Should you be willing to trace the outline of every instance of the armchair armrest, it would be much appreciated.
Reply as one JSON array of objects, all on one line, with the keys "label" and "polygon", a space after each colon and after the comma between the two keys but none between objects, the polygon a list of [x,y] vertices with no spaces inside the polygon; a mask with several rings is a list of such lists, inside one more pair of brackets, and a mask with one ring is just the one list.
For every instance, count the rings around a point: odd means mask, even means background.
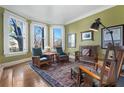
[{"label": "armchair armrest", "polygon": [[[63,52],[63,54],[69,56],[70,53],[67,53]],[[58,54],[58,56],[62,54],[56,53],[57,56]]]},{"label": "armchair armrest", "polygon": [[40,60],[40,56],[32,56],[32,60]]},{"label": "armchair armrest", "polygon": [[80,70],[87,74],[91,77],[97,80],[101,83],[100,86],[115,86],[115,83],[114,82],[110,82],[102,81],[101,80],[100,76],[99,76],[85,68],[86,67],[80,66],[79,65],[79,70]]},{"label": "armchair armrest", "polygon": [[40,56],[32,56],[32,59],[33,61],[40,60]]},{"label": "armchair armrest", "polygon": [[40,56],[32,56],[32,58],[40,58]]},{"label": "armchair armrest", "polygon": [[83,66],[79,66],[79,69],[82,71],[95,79],[99,80],[100,82],[101,78],[99,76],[90,71],[84,67]]}]

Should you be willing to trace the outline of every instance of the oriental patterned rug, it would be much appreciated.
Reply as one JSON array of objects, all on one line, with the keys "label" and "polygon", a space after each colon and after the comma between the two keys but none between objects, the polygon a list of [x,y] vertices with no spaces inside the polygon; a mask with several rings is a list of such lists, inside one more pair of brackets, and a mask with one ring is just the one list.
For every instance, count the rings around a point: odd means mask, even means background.
[{"label": "oriental patterned rug", "polygon": [[[44,79],[52,86],[55,87],[73,87],[75,83],[73,79],[71,79],[71,69],[72,67],[76,67],[80,65],[81,65],[85,66],[86,65],[82,63],[84,62],[75,62],[61,63],[54,63],[49,66],[47,65],[41,66],[41,68],[39,68],[32,64],[32,62],[29,63],[29,64],[32,69],[36,72]],[[89,66],[91,69],[91,65],[88,65],[87,65],[87,67]]]}]

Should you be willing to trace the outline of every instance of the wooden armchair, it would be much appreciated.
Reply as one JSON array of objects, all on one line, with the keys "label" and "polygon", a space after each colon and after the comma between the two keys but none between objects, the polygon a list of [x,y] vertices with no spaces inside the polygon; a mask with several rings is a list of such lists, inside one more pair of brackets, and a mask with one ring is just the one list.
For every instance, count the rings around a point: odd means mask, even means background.
[{"label": "wooden armchair", "polygon": [[80,47],[79,51],[76,51],[75,54],[75,61],[81,61],[91,63],[95,65],[98,61],[98,52],[97,54],[98,50],[97,52],[98,45],[90,45],[86,46],[80,46]]},{"label": "wooden armchair", "polygon": [[51,58],[49,56],[45,55],[42,54],[42,52],[41,48],[33,48],[32,51],[32,56],[33,54],[32,59],[33,64],[37,66],[38,67],[39,67],[44,64],[50,64],[51,60]]},{"label": "wooden armchair", "polygon": [[[109,59],[104,59],[104,62],[102,66],[98,64],[97,63],[97,67],[96,71],[94,68],[94,70],[90,70],[83,66],[81,66],[79,67],[80,73],[79,84],[80,86],[81,82],[83,82],[83,86],[116,86],[116,82],[117,84],[115,77],[114,79],[115,75],[114,73],[115,73],[116,70],[117,71],[117,75],[116,73],[117,78],[119,78],[121,67],[124,60],[124,51],[122,49],[118,48],[117,50],[116,48],[117,58],[116,56],[117,60],[117,64],[115,64],[115,63],[112,59],[111,61],[109,60],[110,63],[109,68],[106,64],[108,60]],[[107,57],[109,53],[108,52],[110,49],[110,47],[109,47],[106,53],[106,55]],[[117,65],[117,69],[115,70],[115,65]],[[85,74],[82,78],[82,73],[84,74],[85,72]]]},{"label": "wooden armchair", "polygon": [[63,53],[62,47],[56,47],[56,51],[57,53],[56,58],[58,62],[64,61],[65,62],[69,62],[69,58],[68,53],[67,55],[64,51]]}]

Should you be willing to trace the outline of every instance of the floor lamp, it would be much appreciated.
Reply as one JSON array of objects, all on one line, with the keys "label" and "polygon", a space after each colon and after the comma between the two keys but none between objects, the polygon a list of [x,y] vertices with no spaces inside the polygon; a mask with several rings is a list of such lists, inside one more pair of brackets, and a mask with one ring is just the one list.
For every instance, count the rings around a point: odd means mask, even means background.
[{"label": "floor lamp", "polygon": [[93,31],[98,31],[100,26],[100,25],[108,31],[107,35],[108,34],[110,34],[112,42],[113,54],[114,52],[113,57],[113,58],[114,62],[113,60],[114,64],[113,62],[114,66],[114,78],[116,83],[117,79],[117,65],[116,54],[114,42],[113,35],[113,31],[109,30],[105,25],[104,26],[100,20],[100,18],[97,18],[93,24],[91,25],[90,30]]}]

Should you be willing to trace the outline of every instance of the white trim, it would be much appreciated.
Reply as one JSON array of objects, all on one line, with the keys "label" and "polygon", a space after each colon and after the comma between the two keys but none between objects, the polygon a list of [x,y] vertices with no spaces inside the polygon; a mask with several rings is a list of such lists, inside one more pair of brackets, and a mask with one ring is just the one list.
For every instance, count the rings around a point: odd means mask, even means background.
[{"label": "white trim", "polygon": [[44,27],[44,49],[47,45],[48,47],[48,29],[47,25],[42,23],[36,22],[33,21],[30,26],[31,31],[30,29],[31,33],[30,32],[31,40],[31,50],[32,52],[33,43],[32,45],[34,38],[34,34],[33,36],[34,32],[33,34],[34,26],[34,25],[38,25]]},{"label": "white trim", "polygon": [[62,47],[64,51],[65,49],[65,29],[63,25],[51,25],[50,28],[50,47],[53,48],[53,29],[56,28],[60,28],[62,31]]},{"label": "white trim", "polygon": [[[26,21],[26,19],[25,19],[10,12],[6,10],[3,15],[4,15],[4,28],[3,26],[4,30],[4,34],[3,32],[4,36],[4,53],[5,57],[18,55],[22,55],[27,53],[28,51],[28,42],[27,44],[28,40],[28,23]],[[25,36],[25,40],[26,44],[24,44],[24,50],[20,52],[16,52],[10,53],[9,50],[9,42],[8,33],[9,35],[8,30],[8,19],[10,16],[14,17],[14,18],[22,21],[23,23],[24,21],[25,27],[25,31],[26,29],[25,33],[26,35]]]},{"label": "white trim", "polygon": [[3,72],[3,68],[1,64],[0,65],[0,80],[1,80]]},{"label": "white trim", "polygon": [[6,67],[9,67],[15,65],[26,62],[26,61],[30,61],[32,59],[30,58],[26,58],[21,60],[16,61],[8,62],[0,64],[0,81],[3,73],[3,69]]},{"label": "white trim", "polygon": [[10,15],[18,19],[20,19],[24,21],[26,21],[26,19],[22,17],[10,12],[6,10],[4,11],[4,15],[10,16]]},{"label": "white trim", "polygon": [[86,14],[72,20],[65,23],[65,25],[69,24],[82,19],[97,13],[101,12],[105,10],[113,7],[117,5],[108,5],[110,6],[105,6],[101,8],[97,9]]},{"label": "white trim", "polygon": [[27,52],[18,52],[14,53],[13,51],[13,53],[9,53],[4,56],[7,57],[8,57],[21,55],[27,54],[29,52],[25,51]]},{"label": "white trim", "polygon": [[0,65],[4,68],[7,67],[8,67],[22,63],[27,62],[25,61],[30,61],[32,59],[30,58],[26,58],[24,59],[15,61],[9,62],[7,62]]}]

